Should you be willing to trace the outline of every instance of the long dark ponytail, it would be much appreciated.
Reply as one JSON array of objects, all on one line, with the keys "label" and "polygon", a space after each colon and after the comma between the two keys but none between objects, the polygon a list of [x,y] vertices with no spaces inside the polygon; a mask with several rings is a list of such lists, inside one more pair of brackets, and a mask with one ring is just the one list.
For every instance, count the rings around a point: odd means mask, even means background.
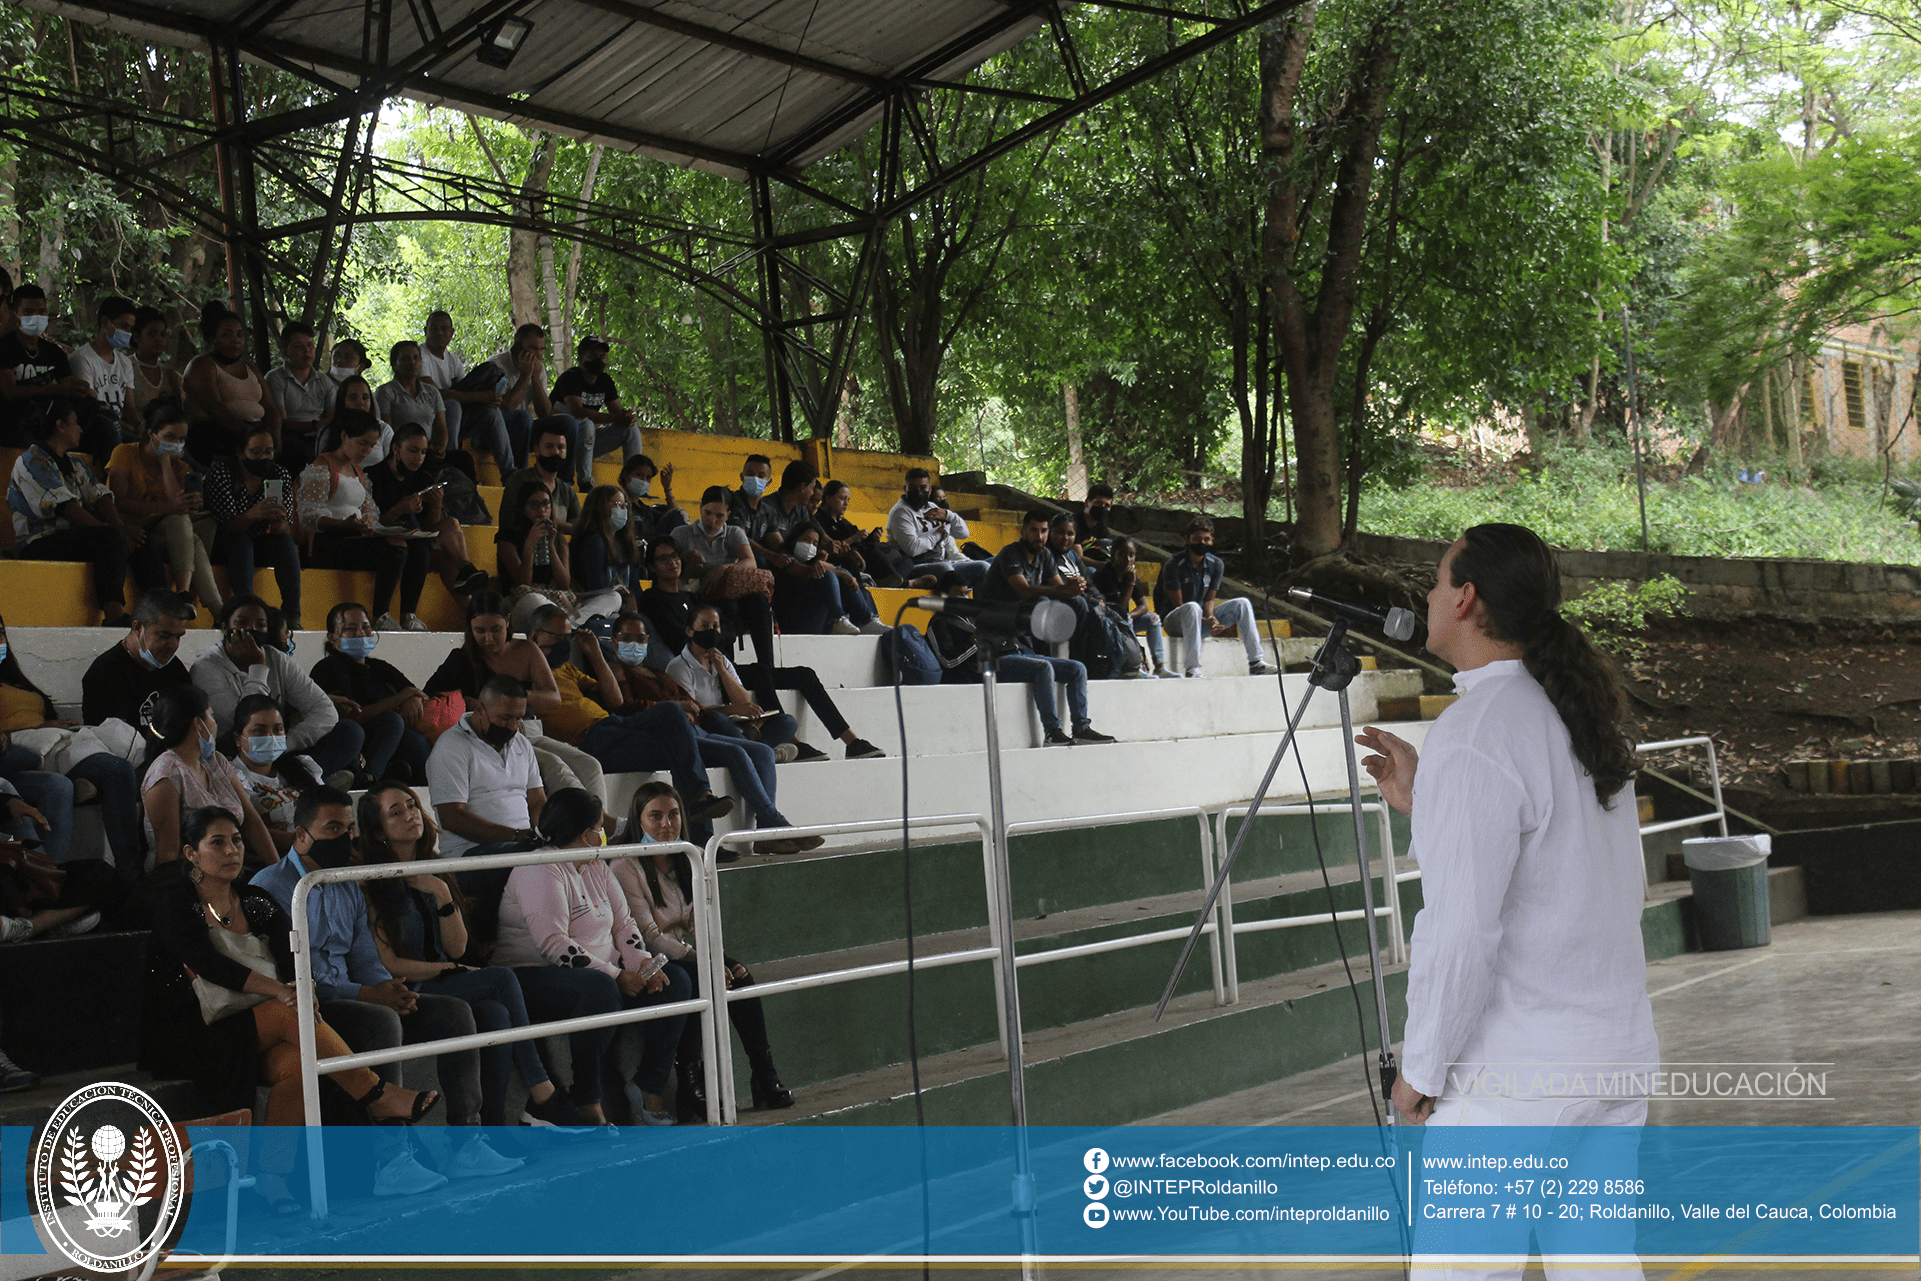
[{"label": "long dark ponytail", "polygon": [[1450,566],[1455,588],[1473,582],[1485,611],[1484,629],[1491,639],[1524,645],[1524,667],[1541,685],[1568,730],[1575,757],[1593,780],[1597,797],[1605,807],[1634,776],[1637,768],[1633,742],[1622,727],[1623,697],[1612,665],[1577,626],[1560,616],[1561,579],[1553,553],[1536,533],[1518,524],[1492,523],[1468,528]]}]

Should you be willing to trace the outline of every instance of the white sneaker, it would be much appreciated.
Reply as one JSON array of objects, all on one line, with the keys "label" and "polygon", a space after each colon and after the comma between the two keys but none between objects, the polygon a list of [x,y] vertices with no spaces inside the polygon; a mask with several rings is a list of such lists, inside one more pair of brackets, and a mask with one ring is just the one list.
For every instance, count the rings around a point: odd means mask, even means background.
[{"label": "white sneaker", "polygon": [[102,917],[97,909],[58,926],[52,927],[44,933],[46,938],[64,938],[82,935],[96,928],[101,923]]},{"label": "white sneaker", "polygon": [[28,918],[8,916],[0,916],[0,944],[26,941],[33,937],[34,931],[32,923]]},{"label": "white sneaker", "polygon": [[878,618],[873,618],[860,625],[857,630],[862,634],[877,635],[886,635],[893,629]]},{"label": "white sneaker", "polygon": [[1181,679],[1180,675],[1167,667],[1163,664],[1155,667],[1152,674],[1157,678],[1162,679]]},{"label": "white sneaker", "polygon": [[1249,674],[1255,676],[1273,675],[1279,672],[1279,668],[1273,664],[1264,660],[1255,660],[1249,664]]},{"label": "white sneaker", "polygon": [[1184,678],[1191,679],[1200,678],[1202,675],[1202,669],[1198,667],[1192,667],[1185,669],[1183,674]]},{"label": "white sneaker", "polygon": [[447,1178],[422,1166],[414,1156],[411,1148],[404,1148],[400,1153],[380,1167],[374,1180],[373,1194],[380,1197],[421,1194],[448,1184]]},{"label": "white sneaker", "polygon": [[860,629],[853,624],[845,615],[835,619],[830,625],[830,633],[836,635],[856,635],[861,634]]},{"label": "white sneaker", "polygon": [[431,631],[426,624],[415,615],[405,615],[402,621],[404,629],[411,632],[425,633]]},{"label": "white sneaker", "polygon": [[496,1176],[510,1172],[524,1165],[524,1159],[507,1157],[493,1150],[486,1142],[484,1134],[476,1132],[461,1147],[451,1161],[448,1172],[452,1178],[464,1178]]},{"label": "white sneaker", "polygon": [[642,1092],[636,1083],[631,1080],[625,1083],[625,1091],[636,1123],[648,1126],[673,1126],[679,1124],[672,1112],[665,1111],[657,1113],[649,1111],[644,1107]]},{"label": "white sneaker", "polygon": [[786,742],[775,746],[773,750],[776,757],[777,763],[790,763],[798,757],[799,751],[795,744],[791,742]]},{"label": "white sneaker", "polygon": [[404,625],[390,613],[383,612],[375,621],[374,625],[377,631],[398,632],[409,630]]}]

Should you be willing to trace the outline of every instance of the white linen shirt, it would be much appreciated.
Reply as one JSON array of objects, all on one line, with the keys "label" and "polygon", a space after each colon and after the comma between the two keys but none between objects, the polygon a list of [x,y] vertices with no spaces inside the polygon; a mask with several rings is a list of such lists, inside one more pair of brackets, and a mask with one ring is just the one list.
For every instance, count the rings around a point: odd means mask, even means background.
[{"label": "white linen shirt", "polygon": [[[432,804],[464,803],[477,818],[520,830],[532,826],[526,793],[543,785],[532,745],[524,734],[516,733],[503,750],[491,747],[473,730],[469,716],[463,715],[438,738],[425,766]],[[476,844],[443,826],[439,840],[443,857],[463,855]]]},{"label": "white linen shirt", "polygon": [[1456,675],[1460,699],[1435,722],[1421,751],[1413,789],[1411,853],[1421,865],[1424,902],[1412,932],[1402,1073],[1412,1088],[1430,1096],[1600,1095],[1608,1088],[1596,1077],[1656,1066],[1659,1052],[1648,995],[1641,926],[1643,879],[1637,810],[1629,788],[1603,809],[1590,777],[1574,757],[1567,729],[1543,690],[1519,660],[1504,660]]}]

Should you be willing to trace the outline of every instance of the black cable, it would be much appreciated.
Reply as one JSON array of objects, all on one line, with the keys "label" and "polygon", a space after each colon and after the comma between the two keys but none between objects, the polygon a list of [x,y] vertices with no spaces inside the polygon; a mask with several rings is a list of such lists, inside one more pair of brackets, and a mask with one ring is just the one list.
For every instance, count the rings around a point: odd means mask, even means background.
[{"label": "black cable", "polygon": [[[909,753],[902,692],[901,625],[911,600],[900,605],[889,637],[893,672],[893,687],[901,754],[901,850],[904,917],[906,946],[907,1016],[907,1043],[917,1128],[925,1131],[926,1123],[918,1059],[915,964],[911,868],[911,838],[909,792]],[[931,1281],[931,1194],[924,1134],[920,1150],[923,1223],[923,1281]]]},{"label": "black cable", "polygon": [[[1293,746],[1310,820],[1310,828],[1330,914],[1330,921],[1355,1007],[1361,1045],[1360,1064],[1383,1155],[1388,1154],[1384,1122],[1376,1092],[1376,1080],[1370,1071],[1365,1012],[1352,971],[1338,919],[1338,912],[1318,828],[1318,816],[1305,768],[1305,760],[1297,739]],[[1407,1208],[1398,1178],[1388,1179],[1397,1206],[1396,1229],[1403,1242],[1403,1277],[1411,1277],[1412,1243],[1406,1226]],[[1270,625],[1268,639],[1273,641],[1277,681],[1285,724],[1293,720],[1285,685],[1286,666],[1278,638],[1272,637]],[[1389,850],[1386,864],[1389,873],[1384,879],[1384,894],[1399,894],[1392,873],[1393,862]],[[1389,1028],[1381,1027],[1382,1049],[1386,1053],[1390,1035]],[[1274,610],[1271,595],[1262,587],[1263,598],[1271,616]],[[1377,985],[1385,982],[1384,975],[1376,971],[1372,979]],[[1364,877],[1372,872],[1363,866]],[[1372,929],[1372,921],[1363,923]]]}]

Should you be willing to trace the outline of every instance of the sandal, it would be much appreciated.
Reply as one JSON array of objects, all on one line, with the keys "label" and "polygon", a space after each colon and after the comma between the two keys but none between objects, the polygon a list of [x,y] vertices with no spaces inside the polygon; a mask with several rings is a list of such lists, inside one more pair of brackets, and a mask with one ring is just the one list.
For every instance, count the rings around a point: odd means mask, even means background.
[{"label": "sandal", "polygon": [[430,1090],[417,1093],[409,1116],[377,1116],[373,1114],[371,1105],[383,1096],[388,1088],[389,1083],[382,1079],[376,1087],[359,1101],[373,1124],[395,1126],[416,1124],[441,1100],[439,1091]]}]

